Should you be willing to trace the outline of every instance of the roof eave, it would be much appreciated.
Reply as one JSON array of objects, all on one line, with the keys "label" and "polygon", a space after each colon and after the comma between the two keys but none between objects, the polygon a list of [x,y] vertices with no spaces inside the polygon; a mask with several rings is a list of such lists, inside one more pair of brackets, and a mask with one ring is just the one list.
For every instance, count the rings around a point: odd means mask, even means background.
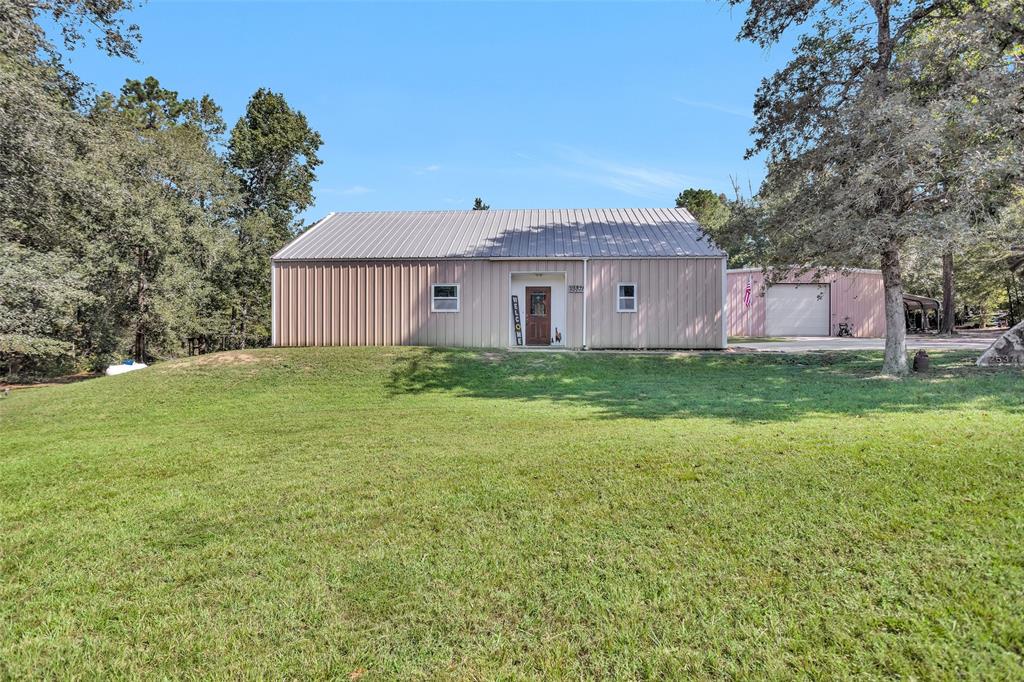
[{"label": "roof eave", "polygon": [[286,257],[272,256],[271,261],[276,263],[287,262],[371,262],[392,261],[396,262],[409,261],[485,261],[492,262],[515,261],[578,261],[586,259],[590,261],[603,260],[672,260],[703,259],[720,260],[727,257],[726,253],[716,254],[649,255],[595,256],[580,255],[538,256],[513,256],[501,257],[448,255],[450,256],[387,256],[321,257],[312,256],[302,257]]}]

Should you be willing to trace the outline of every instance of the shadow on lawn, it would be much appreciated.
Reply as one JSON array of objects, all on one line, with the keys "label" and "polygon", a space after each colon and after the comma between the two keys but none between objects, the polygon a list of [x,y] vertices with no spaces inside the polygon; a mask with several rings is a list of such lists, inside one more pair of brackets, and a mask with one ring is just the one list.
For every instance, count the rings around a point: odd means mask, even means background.
[{"label": "shadow on lawn", "polygon": [[[881,353],[764,354],[646,355],[612,354],[552,354],[425,348],[401,358],[388,379],[392,395],[448,392],[467,397],[520,400],[548,400],[598,409],[604,417],[617,418],[711,417],[753,422],[795,419],[807,414],[867,415],[894,412],[922,413],[967,405],[1018,413],[1024,411],[1019,392],[1020,372],[988,371],[972,367],[972,353],[933,354],[931,374],[899,381],[880,377]],[[939,425],[925,420],[920,425],[925,431]]]}]

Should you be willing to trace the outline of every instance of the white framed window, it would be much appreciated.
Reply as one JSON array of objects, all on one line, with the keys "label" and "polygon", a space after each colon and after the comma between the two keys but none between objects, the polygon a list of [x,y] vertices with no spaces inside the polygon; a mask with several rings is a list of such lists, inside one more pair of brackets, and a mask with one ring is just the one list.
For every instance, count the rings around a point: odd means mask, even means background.
[{"label": "white framed window", "polygon": [[635,313],[637,310],[637,287],[635,283],[619,283],[617,286],[617,312],[624,313]]},{"label": "white framed window", "polygon": [[453,283],[439,283],[431,285],[431,312],[456,313],[460,311],[460,285]]}]

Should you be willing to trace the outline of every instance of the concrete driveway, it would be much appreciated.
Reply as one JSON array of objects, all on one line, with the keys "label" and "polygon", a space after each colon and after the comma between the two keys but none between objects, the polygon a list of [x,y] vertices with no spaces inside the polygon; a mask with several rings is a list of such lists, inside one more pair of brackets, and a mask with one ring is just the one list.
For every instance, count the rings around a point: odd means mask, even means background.
[{"label": "concrete driveway", "polygon": [[[729,344],[730,349],[750,351],[765,351],[798,353],[814,351],[867,350],[884,350],[884,338],[799,337],[789,337],[784,340],[760,341],[746,341]],[[932,350],[974,350],[980,353],[989,347],[995,339],[1007,330],[972,330],[962,332],[956,337],[940,337],[928,335],[907,335],[907,350],[915,351],[919,349]]]}]

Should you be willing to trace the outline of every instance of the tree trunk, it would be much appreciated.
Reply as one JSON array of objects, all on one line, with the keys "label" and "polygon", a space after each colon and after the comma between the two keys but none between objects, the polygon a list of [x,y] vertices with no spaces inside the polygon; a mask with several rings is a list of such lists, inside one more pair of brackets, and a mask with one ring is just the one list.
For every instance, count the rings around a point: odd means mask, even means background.
[{"label": "tree trunk", "polygon": [[248,311],[247,305],[243,305],[242,309],[242,313],[240,325],[240,345],[241,349],[246,349],[246,323]]},{"label": "tree trunk", "polygon": [[902,377],[908,373],[905,318],[900,260],[898,248],[890,243],[881,255],[881,266],[884,288],[886,328],[886,337],[883,373]]},{"label": "tree trunk", "polygon": [[941,333],[946,334],[955,334],[955,319],[954,296],[955,292],[954,277],[954,266],[953,255],[951,251],[945,251],[942,257],[942,281],[943,297],[942,308]]},{"label": "tree trunk", "polygon": [[[906,344],[906,321],[899,251],[896,243],[888,240],[883,243],[881,258],[885,303],[886,337],[883,373],[896,376],[905,376],[908,372]],[[893,51],[890,22],[892,5],[888,0],[870,0],[877,22],[877,32],[876,39],[877,59],[872,69],[877,82],[880,97],[884,98],[888,93],[888,77]]]},{"label": "tree trunk", "polygon": [[1013,288],[1013,276],[1007,279],[1007,283],[1006,287],[1008,300],[1008,326],[1012,328],[1012,327],[1016,326],[1017,322],[1015,311],[1015,304]]},{"label": "tree trunk", "polygon": [[135,340],[133,351],[133,359],[138,362],[144,362],[145,352],[145,324],[147,301],[147,291],[148,285],[145,268],[147,264],[148,250],[141,249],[138,256],[137,302],[137,316]]}]

